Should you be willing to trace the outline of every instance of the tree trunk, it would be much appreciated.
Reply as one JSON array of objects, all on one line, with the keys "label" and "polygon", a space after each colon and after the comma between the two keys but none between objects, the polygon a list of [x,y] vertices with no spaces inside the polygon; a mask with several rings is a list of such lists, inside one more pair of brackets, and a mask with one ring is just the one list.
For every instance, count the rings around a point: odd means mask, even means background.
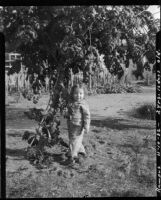
[{"label": "tree trunk", "polygon": [[[57,76],[57,80],[56,81],[53,89],[52,90],[51,92],[50,90],[50,97],[49,102],[47,108],[49,109],[45,109],[48,110],[46,111],[54,115],[56,114],[59,106],[60,95],[62,91],[63,88],[61,87],[61,83],[63,83],[64,77],[64,70],[62,65],[61,65],[56,69],[58,69],[57,72],[58,72]],[[48,107],[49,105],[49,108]]]},{"label": "tree trunk", "polygon": [[6,96],[5,100],[6,98],[6,104],[8,104],[8,88],[9,90],[8,85],[8,76],[9,75],[5,74],[5,98]]},{"label": "tree trunk", "polygon": [[91,73],[92,69],[90,68],[92,68],[90,64],[90,67],[89,72],[90,70],[89,79],[89,89],[91,92]]}]

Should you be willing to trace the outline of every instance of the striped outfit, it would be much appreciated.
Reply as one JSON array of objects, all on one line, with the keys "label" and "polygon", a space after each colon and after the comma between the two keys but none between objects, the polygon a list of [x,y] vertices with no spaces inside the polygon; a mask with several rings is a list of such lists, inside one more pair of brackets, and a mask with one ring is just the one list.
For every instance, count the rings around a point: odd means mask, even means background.
[{"label": "striped outfit", "polygon": [[68,106],[67,122],[69,138],[69,143],[71,156],[72,158],[77,157],[79,152],[81,152],[85,154],[85,150],[83,144],[82,144],[84,133],[88,133],[89,132],[90,124],[90,114],[89,107],[86,101],[83,99],[82,101],[78,102],[70,102]]}]

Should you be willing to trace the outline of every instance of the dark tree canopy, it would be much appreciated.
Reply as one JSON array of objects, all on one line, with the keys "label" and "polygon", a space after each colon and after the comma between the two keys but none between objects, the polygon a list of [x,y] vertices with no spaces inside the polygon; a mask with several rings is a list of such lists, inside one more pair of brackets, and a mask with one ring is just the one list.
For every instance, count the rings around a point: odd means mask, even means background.
[{"label": "dark tree canopy", "polygon": [[[98,55],[94,54],[93,64],[94,63],[98,64],[98,57],[101,53],[105,55],[105,63],[109,70],[111,66],[115,66],[114,58],[119,59],[126,57],[127,61],[131,57],[135,62],[139,62],[140,57],[146,54],[150,62],[153,62],[155,57],[155,38],[156,32],[160,29],[152,14],[146,10],[149,6],[141,5],[132,5],[130,6],[12,6],[4,7],[1,13],[3,17],[4,31],[6,39],[6,51],[16,51],[22,53],[24,65],[29,68],[29,73],[36,71],[40,72],[42,67],[44,68],[43,61],[47,60],[50,70],[56,69],[61,65],[68,68],[72,68],[75,73],[80,69],[87,69],[90,67],[85,64],[89,57],[91,47],[97,49]],[[116,66],[114,70],[116,74],[117,72]]]}]

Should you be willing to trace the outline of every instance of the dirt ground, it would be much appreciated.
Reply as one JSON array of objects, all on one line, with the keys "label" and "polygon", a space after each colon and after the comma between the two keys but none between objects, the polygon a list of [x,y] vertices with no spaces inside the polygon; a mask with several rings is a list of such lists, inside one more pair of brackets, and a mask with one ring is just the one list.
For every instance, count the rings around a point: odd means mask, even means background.
[{"label": "dirt ground", "polygon": [[[110,94],[90,96],[87,99],[89,103],[91,114],[91,126],[90,133],[84,137],[84,144],[88,154],[87,158],[83,160],[81,164],[75,168],[71,168],[61,164],[60,159],[62,153],[60,149],[50,149],[53,161],[49,168],[43,169],[38,169],[27,160],[25,156],[25,148],[28,146],[26,141],[22,141],[22,136],[25,130],[34,130],[39,125],[34,120],[30,120],[24,115],[24,111],[34,107],[39,108],[46,108],[48,101],[48,95],[44,96],[39,100],[38,105],[24,99],[22,102],[16,104],[11,96],[9,100],[9,105],[6,105],[6,188],[7,198],[23,198],[67,197],[111,197],[115,196],[119,197],[142,196],[148,197],[151,196],[156,196],[156,161],[155,140],[156,136],[155,131],[155,121],[139,119],[133,117],[129,115],[131,109],[135,108],[147,102],[155,102],[155,87],[142,87],[142,93],[114,94]],[[68,143],[66,121],[62,117],[61,122],[61,137]]]}]

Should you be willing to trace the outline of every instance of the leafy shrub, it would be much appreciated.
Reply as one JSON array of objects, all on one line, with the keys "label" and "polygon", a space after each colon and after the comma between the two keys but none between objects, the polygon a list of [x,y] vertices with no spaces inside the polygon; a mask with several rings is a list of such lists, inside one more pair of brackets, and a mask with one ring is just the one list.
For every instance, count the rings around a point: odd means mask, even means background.
[{"label": "leafy shrub", "polygon": [[50,148],[58,144],[63,147],[68,148],[68,146],[59,135],[60,135],[60,129],[59,131],[60,121],[57,116],[54,116],[50,114],[46,115],[45,118],[43,118],[42,109],[38,109],[34,108],[24,113],[31,119],[34,119],[39,122],[39,128],[36,129],[36,132],[25,131],[22,137],[22,140],[25,140],[31,146],[27,148],[27,159],[31,161],[35,164],[41,165],[41,166],[47,162],[49,163],[50,157],[51,156],[46,156],[44,155],[45,149],[45,147],[49,147]]},{"label": "leafy shrub", "polygon": [[106,84],[105,86],[98,86],[97,88],[91,89],[93,90],[89,92],[89,96],[91,94],[102,94],[117,93],[134,93],[141,92],[140,87],[137,85],[122,85],[118,83],[116,83],[110,86],[110,84]]},{"label": "leafy shrub", "polygon": [[155,120],[156,118],[156,109],[154,103],[145,103],[147,104],[141,105],[141,106],[137,108],[132,111],[132,115],[135,117],[143,119]]},{"label": "leafy shrub", "polygon": [[23,113],[30,119],[34,119],[39,122],[42,120],[43,116],[42,111],[43,113],[43,109],[31,108],[32,109],[28,109],[30,110]]}]

